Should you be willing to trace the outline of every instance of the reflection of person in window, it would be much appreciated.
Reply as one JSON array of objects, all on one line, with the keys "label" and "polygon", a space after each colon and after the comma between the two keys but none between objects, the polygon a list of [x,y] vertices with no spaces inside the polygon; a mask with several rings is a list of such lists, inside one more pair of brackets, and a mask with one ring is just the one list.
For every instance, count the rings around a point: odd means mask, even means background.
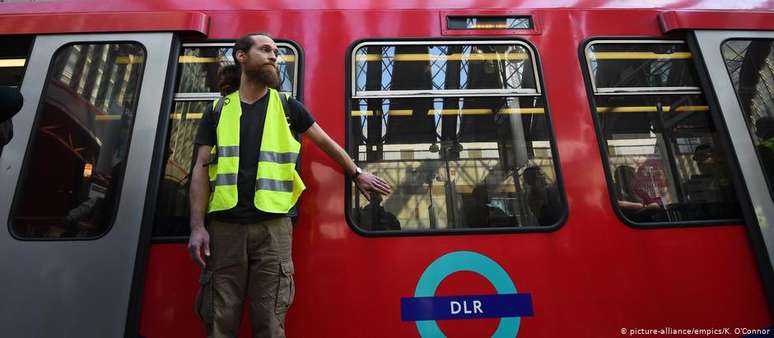
[{"label": "reflection of person in window", "polygon": [[770,186],[774,186],[774,117],[770,116],[760,117],[756,122],[756,135],[758,136],[759,140],[757,148],[764,171],[764,173],[768,180]]},{"label": "reflection of person in window", "polygon": [[524,181],[527,187],[527,203],[530,210],[537,219],[539,225],[544,226],[555,224],[560,219],[562,207],[558,190],[553,184],[549,184],[543,172],[539,167],[533,166],[525,169],[523,173]]},{"label": "reflection of person in window", "polygon": [[468,215],[468,223],[471,227],[486,226],[513,226],[512,221],[509,214],[495,204],[491,203],[488,187],[486,184],[480,184],[475,187],[472,192],[472,196],[474,203],[473,212]]},{"label": "reflection of person in window", "polygon": [[660,206],[667,205],[671,199],[669,193],[667,182],[664,171],[662,161],[655,159],[649,159],[637,168],[635,178],[634,190],[638,197],[642,199],[644,204],[649,205],[654,202]]},{"label": "reflection of person in window", "polygon": [[692,158],[696,163],[700,173],[699,175],[693,175],[690,180],[686,183],[686,194],[689,201],[703,203],[725,203],[730,201],[735,196],[726,169],[726,164],[711,145],[707,144],[703,144],[696,147]]},{"label": "reflection of person in window", "polygon": [[616,197],[618,206],[626,216],[634,216],[635,213],[645,209],[658,209],[661,207],[656,203],[645,203],[643,199],[637,193],[634,188],[636,179],[635,169],[629,166],[621,165],[616,168],[614,174],[614,178],[616,190]]},{"label": "reflection of person in window", "polygon": [[106,201],[106,193],[110,193],[109,189],[111,178],[99,173],[95,172],[91,178],[91,183],[85,184],[88,190],[88,197],[82,202],[75,207],[69,210],[64,218],[64,231],[60,237],[86,237],[98,235],[99,227],[104,225],[107,221],[105,213]]},{"label": "reflection of person in window", "polygon": [[224,65],[218,72],[219,84],[219,90],[222,96],[225,96],[238,90],[240,85],[241,78],[241,70],[238,65],[234,64]]},{"label": "reflection of person in window", "polygon": [[381,204],[382,202],[382,198],[380,194],[376,193],[371,193],[371,198],[370,203],[363,207],[360,212],[360,219],[359,226],[364,229],[369,230],[400,230],[400,223],[395,215],[385,210]]}]

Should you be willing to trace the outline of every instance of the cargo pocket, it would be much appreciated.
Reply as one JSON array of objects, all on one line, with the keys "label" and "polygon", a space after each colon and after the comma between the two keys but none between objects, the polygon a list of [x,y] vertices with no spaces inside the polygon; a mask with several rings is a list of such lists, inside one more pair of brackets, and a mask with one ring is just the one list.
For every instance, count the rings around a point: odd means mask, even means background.
[{"label": "cargo pocket", "polygon": [[200,276],[200,286],[195,299],[195,311],[200,320],[209,326],[213,322],[214,316],[214,304],[213,275],[213,271],[203,270]]},{"label": "cargo pocket", "polygon": [[292,261],[291,262],[280,263],[281,272],[279,278],[280,278],[277,293],[275,310],[277,314],[284,313],[288,310],[289,306],[292,304],[295,292],[295,287],[293,278],[294,276],[294,267]]}]

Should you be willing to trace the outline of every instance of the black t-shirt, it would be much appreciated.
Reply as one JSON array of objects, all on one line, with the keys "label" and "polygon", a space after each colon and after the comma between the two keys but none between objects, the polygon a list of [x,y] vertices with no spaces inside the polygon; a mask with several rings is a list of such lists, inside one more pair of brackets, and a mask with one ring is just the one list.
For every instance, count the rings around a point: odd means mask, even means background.
[{"label": "black t-shirt", "polygon": [[[269,95],[264,95],[262,98],[252,104],[241,102],[242,114],[240,120],[240,150],[239,171],[237,177],[238,201],[235,207],[228,210],[211,213],[209,216],[219,220],[242,223],[250,223],[282,216],[287,214],[275,214],[263,212],[256,209],[254,205],[254,199],[258,160],[267,108]],[[316,122],[309,112],[299,101],[288,97],[288,110],[285,114],[289,120],[291,131],[298,134],[305,132]],[[195,141],[196,145],[216,145],[216,124],[211,104],[208,110],[204,113],[199,125]]]}]

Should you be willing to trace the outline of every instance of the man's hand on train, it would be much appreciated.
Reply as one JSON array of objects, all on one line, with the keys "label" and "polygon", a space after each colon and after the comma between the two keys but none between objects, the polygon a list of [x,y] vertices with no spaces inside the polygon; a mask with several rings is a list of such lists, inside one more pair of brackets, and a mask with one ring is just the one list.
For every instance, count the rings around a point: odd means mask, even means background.
[{"label": "man's hand on train", "polygon": [[391,193],[391,187],[387,182],[380,178],[368,172],[363,171],[362,174],[358,175],[354,180],[360,192],[365,196],[367,200],[370,200],[370,196],[369,192],[373,191],[384,195]]},{"label": "man's hand on train", "polygon": [[196,226],[191,228],[192,229],[188,245],[189,252],[193,260],[203,269],[206,265],[206,264],[202,255],[202,251],[204,251],[204,255],[208,257],[210,256],[209,240],[210,240],[209,234],[206,229],[202,226]]}]

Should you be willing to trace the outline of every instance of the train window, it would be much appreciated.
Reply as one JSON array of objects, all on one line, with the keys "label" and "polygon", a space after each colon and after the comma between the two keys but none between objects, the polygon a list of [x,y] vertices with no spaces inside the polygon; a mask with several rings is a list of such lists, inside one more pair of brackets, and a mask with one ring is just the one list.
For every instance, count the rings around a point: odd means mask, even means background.
[{"label": "train window", "polygon": [[709,114],[710,108],[701,92],[692,61],[692,55],[683,41],[619,40],[597,40],[585,46],[585,56],[593,90],[594,113],[600,135],[603,141],[613,198],[620,213],[629,221],[636,224],[649,224],[697,221],[714,221],[740,218],[740,211],[729,175],[727,157],[719,146],[719,136]]},{"label": "train window", "polygon": [[[179,65],[179,75],[176,93],[176,99],[193,99],[201,97],[205,94],[212,96],[219,97],[218,78],[218,70],[225,65],[234,63],[232,55],[233,43],[220,43],[218,44],[186,44],[183,49],[178,59]],[[277,63],[280,76],[279,91],[295,96],[296,88],[297,65],[296,61],[298,53],[295,47],[287,43],[278,42],[278,58]]]},{"label": "train window", "polygon": [[146,54],[143,46],[136,43],[90,43],[68,45],[55,52],[49,72],[28,153],[23,166],[23,175],[12,216],[12,231],[15,236],[26,239],[49,239],[92,238],[103,235],[111,226],[118,203],[136,109]]},{"label": "train window", "polygon": [[767,182],[770,193],[774,194],[774,102],[772,98],[774,90],[774,40],[747,40],[737,39],[724,42],[721,49],[726,66],[739,101],[759,159],[764,169],[764,176]]},{"label": "train window", "polygon": [[471,229],[539,229],[558,224],[565,212],[563,197],[558,186],[549,121],[537,71],[537,61],[531,47],[520,41],[440,41],[430,42],[401,41],[397,42],[364,42],[354,48],[351,57],[352,72],[348,119],[348,150],[359,166],[384,178],[393,186],[393,193],[387,197],[372,196],[370,203],[352,183],[348,202],[349,218],[357,228],[364,231],[405,232],[460,231]]},{"label": "train window", "polygon": [[[156,218],[153,234],[154,238],[189,236],[189,206],[188,197],[189,175],[193,166],[194,139],[202,114],[210,108],[213,101],[220,96],[218,85],[218,72],[220,68],[234,62],[232,57],[233,43],[185,43],[178,59],[178,80],[174,103],[174,110],[170,117],[169,134],[165,156],[164,174],[159,190]],[[286,42],[277,42],[279,50],[278,69],[280,76],[279,90],[295,97],[297,92],[298,50],[294,45]]]},{"label": "train window", "polygon": [[29,54],[32,40],[32,37],[0,37],[0,44],[4,46],[0,51],[0,70],[0,86],[4,86],[19,87],[23,79],[26,61]]}]

